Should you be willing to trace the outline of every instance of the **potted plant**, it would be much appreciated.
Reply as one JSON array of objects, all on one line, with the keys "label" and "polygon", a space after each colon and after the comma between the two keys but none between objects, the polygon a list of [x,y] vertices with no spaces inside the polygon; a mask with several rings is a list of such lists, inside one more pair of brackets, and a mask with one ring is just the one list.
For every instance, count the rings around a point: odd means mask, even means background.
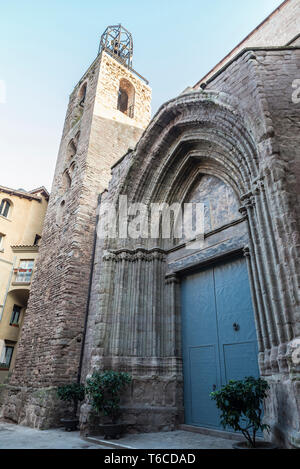
[{"label": "potted plant", "polygon": [[218,391],[212,392],[210,395],[212,399],[216,401],[216,405],[221,412],[221,423],[224,428],[228,426],[237,432],[242,432],[246,440],[233,444],[234,449],[275,449],[276,447],[271,443],[263,441],[257,441],[257,432],[265,430],[269,432],[269,425],[262,423],[262,417],[263,401],[266,397],[269,386],[267,382],[261,378],[247,377],[243,380],[237,381],[232,380]]},{"label": "potted plant", "polygon": [[76,430],[79,423],[79,419],[77,417],[77,412],[78,402],[83,401],[85,394],[85,390],[84,385],[76,382],[74,383],[68,384],[57,387],[57,394],[58,398],[62,400],[73,404],[73,414],[71,418],[65,418],[60,420],[64,425],[66,431],[72,431]]},{"label": "potted plant", "polygon": [[118,438],[124,432],[125,424],[117,423],[121,413],[120,408],[120,394],[131,381],[131,377],[128,373],[109,370],[102,372],[94,372],[91,377],[87,379],[86,386],[86,391],[93,409],[95,410],[98,415],[102,415],[110,421],[100,425],[100,429],[105,438]]}]

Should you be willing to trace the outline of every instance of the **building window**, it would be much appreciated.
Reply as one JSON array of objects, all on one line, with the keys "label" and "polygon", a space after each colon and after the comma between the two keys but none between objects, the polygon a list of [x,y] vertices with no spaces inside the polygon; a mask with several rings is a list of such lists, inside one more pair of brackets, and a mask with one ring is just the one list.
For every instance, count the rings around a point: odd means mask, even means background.
[{"label": "building window", "polygon": [[121,79],[120,82],[118,96],[117,109],[128,116],[128,117],[133,118],[134,116],[135,90],[134,87],[129,81],[125,79]]},{"label": "building window", "polygon": [[4,235],[0,233],[0,250],[3,250],[3,247]]},{"label": "building window", "polygon": [[5,199],[3,199],[0,204],[0,215],[7,218],[10,212],[11,206],[11,202],[9,200]]},{"label": "building window", "polygon": [[68,173],[72,180],[73,177],[73,174],[76,167],[75,162],[71,163],[71,164],[68,170]]},{"label": "building window", "polygon": [[10,322],[10,325],[18,325],[19,323],[21,312],[22,307],[18,306],[19,305],[14,305],[13,308],[12,314]]},{"label": "building window", "polygon": [[34,260],[21,260],[15,281],[21,283],[29,283],[31,280],[34,262]]},{"label": "building window", "polygon": [[62,189],[63,195],[71,186],[71,184],[72,180],[70,175],[68,169],[66,169],[63,174],[62,177]]},{"label": "building window", "polygon": [[123,89],[120,88],[118,94],[118,110],[119,110],[124,113],[126,113],[128,108],[128,96],[127,92]]},{"label": "building window", "polygon": [[79,104],[81,107],[85,107],[84,106],[86,95],[87,85],[86,83],[80,88],[79,95]]},{"label": "building window", "polygon": [[72,138],[68,144],[67,149],[67,159],[69,160],[73,158],[76,154],[77,151],[77,147],[75,142]]},{"label": "building window", "polygon": [[9,346],[5,345],[2,350],[2,352],[0,358],[0,369],[4,369],[8,370],[10,366],[14,348],[13,346]]}]

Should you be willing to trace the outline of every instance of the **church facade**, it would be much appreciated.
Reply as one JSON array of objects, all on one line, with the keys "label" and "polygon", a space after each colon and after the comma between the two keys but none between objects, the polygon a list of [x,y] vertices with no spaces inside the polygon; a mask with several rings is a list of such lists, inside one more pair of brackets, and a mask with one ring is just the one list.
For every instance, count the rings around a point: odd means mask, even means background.
[{"label": "church facade", "polygon": [[[208,394],[229,380],[251,375],[264,377],[270,384],[269,396],[265,405],[265,420],[271,427],[269,438],[284,447],[300,447],[300,389],[299,206],[300,169],[299,136],[300,100],[297,93],[300,65],[299,24],[295,12],[300,5],[298,0],[285,1],[271,20],[276,22],[284,10],[286,22],[291,8],[295,23],[289,22],[289,40],[282,34],[283,44],[263,45],[245,47],[207,79],[161,106],[149,124],[151,91],[146,81],[131,68],[130,34],[120,26],[108,29],[103,36],[99,55],[71,94],[44,229],[37,270],[34,278],[13,375],[1,391],[1,416],[16,422],[41,428],[57,425],[64,412],[55,395],[55,386],[75,380],[83,381],[95,370],[114,369],[131,373],[133,380],[123,399],[124,419],[134,431],[156,431],[177,428],[178,424],[217,429],[220,421]],[[200,241],[165,237],[159,228],[155,236],[99,236],[99,228],[107,206],[115,207],[120,217],[120,201],[125,195],[128,206],[147,207],[201,203],[204,215],[204,233]],[[80,411],[80,424],[83,435],[95,431],[95,420],[88,403],[84,402]],[[268,22],[259,28],[260,38],[270,26]],[[283,22],[278,29],[285,31]]]}]

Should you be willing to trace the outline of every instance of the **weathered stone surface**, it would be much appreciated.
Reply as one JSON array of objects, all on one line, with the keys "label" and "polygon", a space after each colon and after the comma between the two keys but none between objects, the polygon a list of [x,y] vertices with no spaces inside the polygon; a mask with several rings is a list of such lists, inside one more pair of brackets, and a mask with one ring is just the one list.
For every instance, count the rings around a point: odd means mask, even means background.
[{"label": "weathered stone surface", "polygon": [[[180,309],[180,278],[183,272],[197,265],[233,252],[243,252],[247,257],[257,332],[261,375],[270,382],[271,390],[266,406],[265,419],[271,426],[271,438],[284,447],[299,446],[300,417],[299,396],[299,364],[292,359],[296,339],[300,338],[299,263],[299,190],[300,184],[299,105],[292,102],[292,81],[297,78],[300,62],[300,48],[285,48],[246,51],[212,80],[205,90],[189,90],[162,106],[141,137],[136,147],[128,151],[124,142],[136,137],[143,124],[128,126],[122,119],[118,125],[111,116],[93,112],[101,102],[95,104],[96,88],[101,86],[96,72],[98,61],[91,67],[87,76],[91,80],[82,117],[73,125],[78,115],[72,96],[60,151],[63,155],[70,137],[75,138],[81,124],[77,155],[77,165],[69,192],[61,193],[61,177],[66,167],[63,156],[59,156],[44,233],[39,272],[36,277],[19,351],[16,370],[10,383],[10,393],[2,407],[2,415],[27,424],[39,426],[54,424],[57,414],[52,396],[36,395],[36,388],[49,388],[77,377],[91,264],[97,195],[107,181],[111,153],[116,157],[114,140],[120,132],[120,151],[125,155],[113,168],[109,189],[102,194],[102,202],[116,202],[119,195],[126,194],[130,202],[157,203],[183,201],[199,181],[199,175],[207,175],[220,179],[234,191],[240,206],[240,217],[205,233],[203,248],[184,253],[182,246],[169,239],[97,239],[81,376],[82,381],[95,370],[115,369],[130,372],[134,379],[123,398],[123,420],[129,423],[131,431],[149,431],[174,428],[183,421],[183,400]],[[86,401],[81,407],[81,429],[83,433],[96,431],[97,421]],[[236,200],[232,196],[229,212],[236,213]],[[61,213],[57,211],[62,199],[66,204]],[[106,141],[105,126],[109,136]]]},{"label": "weathered stone surface", "polygon": [[[296,143],[299,133],[299,106],[291,102],[291,81],[295,79],[300,49],[284,49],[246,52],[211,82],[205,91],[187,92],[165,104],[152,121],[133,152],[126,155],[120,166],[114,167],[112,181],[104,200],[116,200],[119,194],[126,193],[132,202],[166,202],[181,201],[199,174],[213,174],[229,184],[238,195],[241,208],[240,220],[214,232],[206,232],[204,250],[183,255],[180,250],[174,250],[170,240],[112,240],[104,246],[98,239],[88,329],[86,356],[84,373],[90,373],[96,369],[112,368],[130,371],[134,377],[131,394],[127,398],[124,420],[130,419],[134,431],[151,427],[157,429],[167,421],[171,426],[177,424],[183,406],[180,331],[180,272],[203,262],[243,248],[248,260],[255,311],[261,374],[271,382],[270,404],[266,403],[265,419],[272,427],[270,438],[287,447],[295,445],[299,430],[298,365],[291,363],[290,341],[299,336],[299,301],[297,247],[299,236],[299,162],[299,147]],[[88,428],[88,409],[81,414],[83,432]],[[166,391],[162,383],[174,380],[177,384]],[[168,406],[164,400],[168,394]]]},{"label": "weathered stone surface", "polygon": [[270,15],[242,41],[203,78],[196,86],[197,88],[201,82],[209,79],[219,70],[224,66],[245,48],[275,46],[298,45],[300,44],[291,41],[299,34],[300,26],[300,4],[298,0],[288,0],[281,3],[275,11]]},{"label": "weathered stone surface", "polygon": [[[150,118],[151,90],[142,80],[103,51],[93,63],[71,94],[56,166],[50,201],[45,221],[36,276],[34,278],[21,340],[18,347],[16,365],[10,381],[10,391],[1,415],[17,422],[42,428],[54,425],[62,414],[50,391],[55,386],[73,381],[80,377],[80,361],[89,286],[98,196],[106,188],[110,175],[110,168],[129,148],[135,146]],[[122,78],[130,80],[135,88],[134,118],[130,118],[117,109],[119,83]],[[45,397],[41,401],[34,396],[45,391]],[[85,93],[84,107],[81,102]]]}]

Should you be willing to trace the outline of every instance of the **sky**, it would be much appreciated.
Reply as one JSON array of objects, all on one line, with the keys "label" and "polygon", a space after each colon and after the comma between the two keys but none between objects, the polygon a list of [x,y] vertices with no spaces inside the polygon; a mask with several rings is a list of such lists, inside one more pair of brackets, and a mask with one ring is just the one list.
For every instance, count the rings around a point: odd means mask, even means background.
[{"label": "sky", "polygon": [[76,84],[97,55],[100,37],[107,26],[121,23],[132,33],[134,45],[133,68],[149,80],[153,95],[152,114],[166,101],[178,95],[188,86],[192,86],[201,78],[270,13],[281,4],[281,0],[76,0],[0,0],[1,13],[0,20],[0,185],[17,189],[31,190],[43,185],[50,191],[69,95]]}]

